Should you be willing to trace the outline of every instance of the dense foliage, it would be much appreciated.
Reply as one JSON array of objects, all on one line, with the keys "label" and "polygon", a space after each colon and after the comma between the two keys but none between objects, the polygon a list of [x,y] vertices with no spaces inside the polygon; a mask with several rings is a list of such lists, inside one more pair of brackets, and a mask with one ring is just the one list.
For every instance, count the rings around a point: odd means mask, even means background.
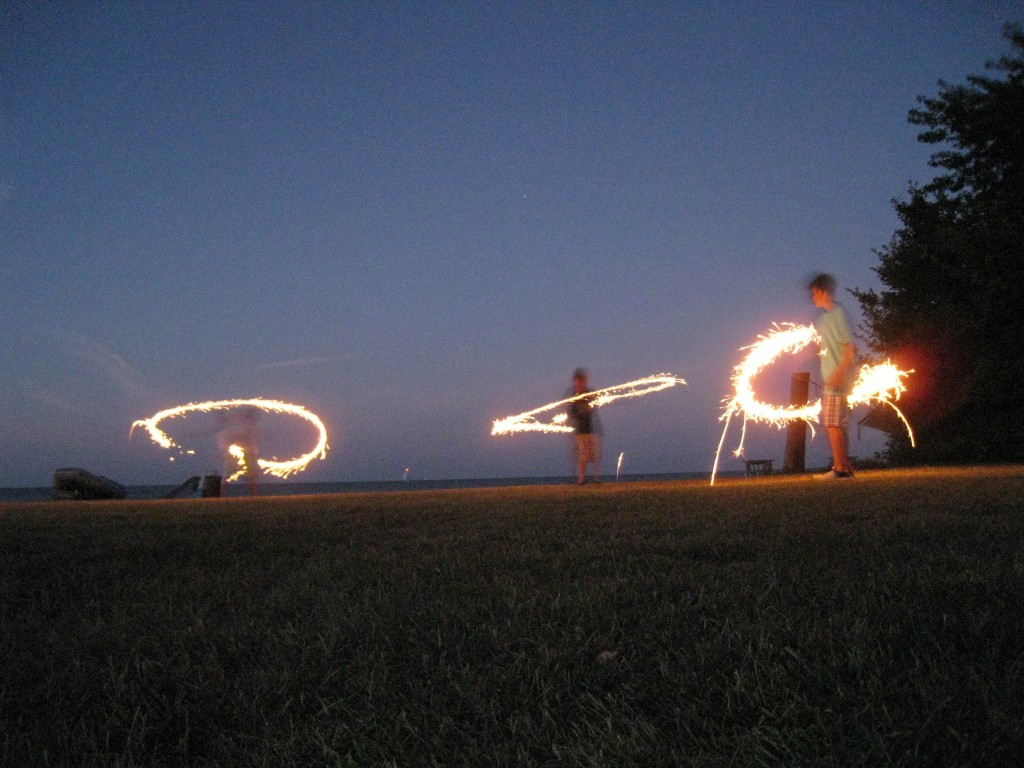
[{"label": "dense foliage", "polygon": [[875,353],[894,358],[905,368],[915,368],[911,386],[901,406],[917,430],[918,446],[914,452],[897,429],[890,443],[890,459],[898,463],[1024,460],[1024,168],[1024,33],[1018,25],[1005,29],[1013,53],[985,66],[990,76],[969,76],[963,86],[939,82],[939,96],[919,99],[920,107],[909,111],[909,122],[924,128],[918,140],[939,146],[929,164],[941,172],[926,186],[911,185],[908,199],[893,201],[902,224],[887,247],[879,251],[881,265],[875,269],[886,289],[882,291],[854,291],[865,313],[867,339]]}]

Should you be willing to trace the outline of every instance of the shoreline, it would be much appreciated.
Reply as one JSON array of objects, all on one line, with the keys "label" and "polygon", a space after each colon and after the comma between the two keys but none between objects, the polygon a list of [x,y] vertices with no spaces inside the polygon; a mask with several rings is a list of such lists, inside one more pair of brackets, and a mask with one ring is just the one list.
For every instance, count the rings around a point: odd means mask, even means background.
[{"label": "shoreline", "polygon": [[[174,486],[128,486],[128,498],[103,500],[54,499],[50,488],[0,489],[0,511],[8,511],[26,506],[44,506],[71,511],[99,507],[118,509],[138,503],[196,504],[245,503],[262,506],[295,499],[323,501],[353,497],[418,497],[440,493],[505,492],[518,497],[535,493],[539,498],[547,495],[544,491],[566,490],[573,493],[607,493],[706,489],[713,494],[734,487],[822,485],[814,481],[815,471],[749,476],[742,472],[719,473],[714,487],[709,484],[710,473],[670,473],[647,475],[633,475],[579,486],[569,477],[495,478],[461,480],[304,483],[267,483],[255,498],[247,496],[244,485],[232,484],[226,496],[211,498],[192,496],[170,498],[161,494]],[[829,483],[823,487],[854,489],[874,482],[897,479],[926,478],[937,480],[963,478],[1004,478],[1024,474],[1024,464],[936,466],[874,469],[858,471],[854,480]]]},{"label": "shoreline", "polygon": [[[259,485],[259,497],[283,497],[301,495],[331,495],[352,493],[405,492],[483,488],[506,488],[574,484],[574,480],[567,475],[511,477],[403,480],[381,481],[332,481],[314,482],[269,480]],[[603,480],[602,484],[630,484],[640,482],[681,480],[708,480],[711,472],[673,472],[669,473],[638,473]],[[12,503],[54,501],[50,486],[0,488],[0,503]],[[166,499],[176,485],[139,484],[124,486],[128,492],[127,501]],[[236,498],[247,497],[245,485],[237,482],[221,486],[227,491],[222,498]],[[742,470],[719,474],[720,477],[743,477]],[[197,494],[180,498],[200,498]]]}]

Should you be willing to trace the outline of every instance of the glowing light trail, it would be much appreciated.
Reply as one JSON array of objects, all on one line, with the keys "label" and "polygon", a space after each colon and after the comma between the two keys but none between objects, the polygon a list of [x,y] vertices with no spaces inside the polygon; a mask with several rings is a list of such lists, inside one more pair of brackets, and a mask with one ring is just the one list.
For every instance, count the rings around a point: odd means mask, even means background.
[{"label": "glowing light trail", "polygon": [[[750,351],[735,369],[732,378],[734,395],[725,402],[725,412],[720,418],[725,424],[715,457],[711,480],[714,485],[721,451],[732,414],[742,412],[743,420],[739,445],[734,452],[735,457],[742,455],[748,421],[769,423],[779,428],[793,420],[806,420],[814,434],[813,423],[817,423],[821,407],[820,400],[805,405],[775,406],[759,401],[753,389],[753,378],[783,354],[795,354],[819,340],[814,327],[789,324],[775,326],[768,334],[759,336],[758,341],[742,349]],[[911,444],[914,445],[914,436],[908,421],[895,403],[906,388],[902,380],[914,371],[902,371],[888,360],[880,364],[862,366],[849,397],[850,406],[871,403],[881,403],[893,408],[907,429]]]},{"label": "glowing light trail", "polygon": [[[516,415],[494,421],[491,435],[503,435],[517,432],[532,431],[551,433],[571,433],[574,429],[567,423],[567,414],[563,411],[566,405],[577,400],[592,398],[592,406],[600,407],[620,399],[637,397],[660,391],[687,382],[669,373],[662,373],[642,379],[577,395]],[[538,421],[536,416],[554,411],[558,412],[546,422]]]},{"label": "glowing light trail", "polygon": [[[162,421],[183,416],[192,412],[208,412],[218,410],[228,410],[241,407],[253,407],[267,412],[287,414],[297,416],[311,423],[318,432],[317,444],[311,451],[296,458],[286,461],[259,459],[257,464],[264,473],[284,478],[301,471],[315,458],[325,459],[328,447],[326,428],[318,416],[300,406],[273,400],[254,398],[203,402],[184,405],[160,411],[149,418],[135,421],[132,425],[130,434],[138,427],[145,429],[153,441],[164,448],[180,447],[158,426]],[[232,445],[227,450],[239,463],[240,470],[226,480],[231,481],[240,476],[244,470],[244,451],[240,446]]]}]

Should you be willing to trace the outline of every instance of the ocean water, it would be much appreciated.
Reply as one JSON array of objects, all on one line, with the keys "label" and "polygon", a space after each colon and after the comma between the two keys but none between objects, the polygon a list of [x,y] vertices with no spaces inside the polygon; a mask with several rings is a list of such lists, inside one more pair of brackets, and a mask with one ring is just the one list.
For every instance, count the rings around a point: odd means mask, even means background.
[{"label": "ocean water", "polygon": [[[279,496],[411,491],[504,487],[528,485],[549,485],[568,484],[573,481],[567,476],[536,477],[386,481],[374,482],[366,481],[305,483],[297,481],[266,481],[259,485],[259,496]],[[53,489],[49,487],[33,488],[0,488],[0,502],[49,501],[53,499]],[[626,483],[648,481],[710,478],[708,473],[690,473],[643,474],[623,475],[617,480],[613,478],[605,479],[607,483]],[[170,485],[140,485],[126,487],[129,499],[157,499],[166,498],[176,486]],[[247,495],[244,483],[237,483],[222,485],[225,497],[241,497]],[[718,473],[722,476],[732,473]]]}]

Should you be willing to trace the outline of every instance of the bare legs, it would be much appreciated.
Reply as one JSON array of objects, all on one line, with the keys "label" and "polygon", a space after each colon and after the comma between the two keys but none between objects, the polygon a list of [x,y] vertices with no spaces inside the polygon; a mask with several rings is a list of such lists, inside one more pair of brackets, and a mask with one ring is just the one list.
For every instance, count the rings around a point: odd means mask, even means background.
[{"label": "bare legs", "polygon": [[833,458],[833,468],[835,472],[839,473],[852,471],[848,453],[849,449],[849,439],[847,430],[839,427],[827,427],[828,437]]}]

